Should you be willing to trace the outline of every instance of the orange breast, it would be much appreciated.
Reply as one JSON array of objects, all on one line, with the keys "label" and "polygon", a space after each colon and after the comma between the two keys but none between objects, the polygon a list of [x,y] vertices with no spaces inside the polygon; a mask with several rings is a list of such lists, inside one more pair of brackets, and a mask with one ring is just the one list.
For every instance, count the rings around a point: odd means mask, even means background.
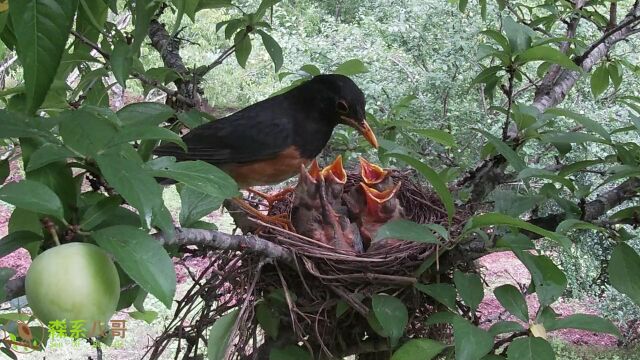
[{"label": "orange breast", "polygon": [[279,154],[277,158],[242,164],[229,164],[220,167],[235,179],[241,189],[250,187],[276,184],[292,177],[298,173],[302,164],[307,165],[312,160],[302,158],[298,150],[292,146]]}]

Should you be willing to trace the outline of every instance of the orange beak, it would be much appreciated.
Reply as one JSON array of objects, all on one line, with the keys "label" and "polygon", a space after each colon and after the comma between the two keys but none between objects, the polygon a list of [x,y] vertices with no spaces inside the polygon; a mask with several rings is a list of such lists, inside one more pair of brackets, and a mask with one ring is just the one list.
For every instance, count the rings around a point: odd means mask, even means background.
[{"label": "orange beak", "polygon": [[338,155],[334,162],[328,166],[321,170],[322,177],[326,179],[331,176],[335,182],[343,184],[346,183],[347,177],[346,171],[344,170],[341,155]]},{"label": "orange beak", "polygon": [[304,165],[300,164],[300,174],[299,181],[309,183],[309,182],[314,184],[317,183],[321,176],[321,172],[317,162],[314,158],[307,170]]},{"label": "orange beak", "polygon": [[356,121],[350,118],[345,116],[340,116],[344,123],[356,129],[374,148],[378,149],[378,142],[376,137],[371,128],[365,120],[360,121]]},{"label": "orange beak", "polygon": [[401,186],[401,182],[398,182],[393,188],[383,191],[379,191],[370,187],[363,183],[359,183],[364,192],[367,204],[367,209],[369,213],[373,214],[377,213],[380,206],[393,198]]},{"label": "orange beak", "polygon": [[311,177],[314,182],[319,179],[320,179],[321,175],[321,171],[317,162],[315,158],[311,163],[308,172],[309,176]]},{"label": "orange beak", "polygon": [[369,185],[375,184],[379,183],[384,180],[387,175],[390,171],[383,169],[383,168],[368,161],[362,157],[359,157],[359,161],[361,166],[361,175],[365,183]]}]

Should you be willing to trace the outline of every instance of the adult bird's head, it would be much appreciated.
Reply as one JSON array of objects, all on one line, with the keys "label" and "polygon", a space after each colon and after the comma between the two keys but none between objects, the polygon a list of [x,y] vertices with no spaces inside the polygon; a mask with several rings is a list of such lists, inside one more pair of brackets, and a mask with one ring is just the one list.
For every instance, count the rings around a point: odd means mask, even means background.
[{"label": "adult bird's head", "polygon": [[343,124],[351,127],[357,130],[375,149],[379,146],[376,137],[368,123],[366,122],[365,101],[364,94],[356,84],[347,76],[335,74],[325,74],[316,76],[308,82],[310,86],[317,86],[320,91],[326,94],[325,97],[330,98],[326,102],[328,107],[327,111],[333,115],[331,119],[327,119],[337,124]]}]

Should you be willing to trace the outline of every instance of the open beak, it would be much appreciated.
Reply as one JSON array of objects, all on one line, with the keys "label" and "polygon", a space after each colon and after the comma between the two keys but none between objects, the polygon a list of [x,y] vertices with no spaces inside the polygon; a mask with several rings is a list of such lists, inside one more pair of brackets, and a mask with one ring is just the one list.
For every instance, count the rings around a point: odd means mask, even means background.
[{"label": "open beak", "polygon": [[359,159],[361,170],[361,175],[365,183],[369,185],[379,183],[384,180],[389,172],[381,167],[368,161],[362,157],[359,157]]},{"label": "open beak", "polygon": [[311,163],[308,172],[309,175],[314,182],[321,178],[321,171],[317,162],[315,158]]},{"label": "open beak", "polygon": [[401,182],[398,182],[393,188],[383,191],[378,191],[370,187],[363,183],[360,183],[365,195],[367,204],[367,209],[370,213],[375,214],[382,205],[393,198],[395,196],[401,185]]},{"label": "open beak", "polygon": [[334,162],[328,166],[321,170],[321,174],[325,179],[329,176],[333,177],[336,182],[342,184],[346,183],[347,175],[343,167],[342,159],[341,155],[338,155]]},{"label": "open beak", "polygon": [[360,122],[356,121],[355,120],[345,116],[341,116],[342,120],[348,125],[356,129],[374,148],[378,149],[378,142],[376,137],[372,130],[365,119]]},{"label": "open beak", "polygon": [[321,172],[317,162],[315,158],[311,163],[307,170],[304,165],[301,164],[300,175],[299,181],[307,183],[317,183],[321,176]]}]

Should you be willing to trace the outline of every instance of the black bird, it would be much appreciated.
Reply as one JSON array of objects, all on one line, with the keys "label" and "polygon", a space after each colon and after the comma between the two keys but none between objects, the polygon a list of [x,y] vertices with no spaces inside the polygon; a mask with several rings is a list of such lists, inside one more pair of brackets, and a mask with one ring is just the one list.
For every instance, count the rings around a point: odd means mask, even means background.
[{"label": "black bird", "polygon": [[350,78],[342,75],[317,75],[310,80],[282,94],[261,101],[226,117],[198,126],[182,137],[187,146],[186,153],[177,145],[170,143],[157,147],[153,154],[160,156],[174,156],[178,161],[191,160],[202,160],[217,166],[234,178],[240,188],[247,189],[254,186],[277,184],[296,175],[300,170],[301,165],[307,166],[325,147],[331,136],[335,126],[342,124],[355,128],[374,148],[378,146],[375,135],[365,120],[365,103],[364,94]]}]

